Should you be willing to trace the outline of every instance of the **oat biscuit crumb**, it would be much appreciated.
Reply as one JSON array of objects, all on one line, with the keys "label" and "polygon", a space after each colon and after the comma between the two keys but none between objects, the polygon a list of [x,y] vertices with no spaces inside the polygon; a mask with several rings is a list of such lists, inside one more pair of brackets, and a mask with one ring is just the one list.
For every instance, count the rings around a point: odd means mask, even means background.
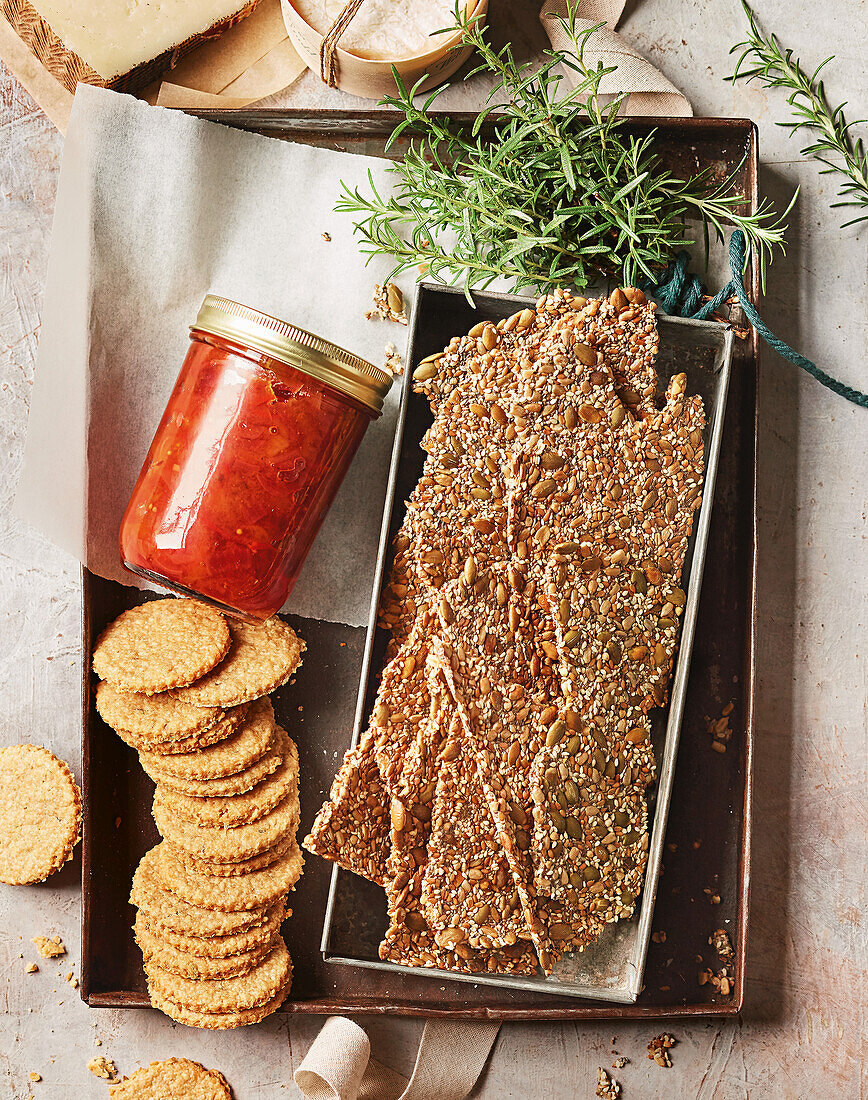
[{"label": "oat biscuit crumb", "polygon": [[675,1045],[676,1041],[675,1037],[668,1033],[663,1033],[651,1040],[647,1047],[649,1059],[653,1061],[662,1068],[671,1068],[672,1064],[671,1059],[668,1053],[669,1049]]},{"label": "oat biscuit crumb", "polygon": [[597,1097],[599,1097],[603,1100],[618,1100],[621,1094],[621,1086],[604,1068],[598,1067],[598,1078],[595,1092]]},{"label": "oat biscuit crumb", "polygon": [[116,1080],[117,1076],[117,1070],[112,1060],[108,1059],[103,1056],[96,1056],[87,1062],[87,1067],[91,1073],[100,1078],[110,1081]]},{"label": "oat biscuit crumb", "polygon": [[33,1082],[42,1082],[42,1076],[37,1072],[29,1072],[29,1080]]},{"label": "oat biscuit crumb", "polygon": [[36,963],[31,962],[26,968],[26,973],[31,974],[38,972],[38,967]]},{"label": "oat biscuit crumb", "polygon": [[652,937],[653,942],[662,944],[666,942],[667,937],[665,931],[661,930],[652,933]]},{"label": "oat biscuit crumb", "polygon": [[620,1055],[616,1057],[612,1064],[612,1069],[623,1069],[630,1061],[626,1056]]},{"label": "oat biscuit crumb", "polygon": [[713,946],[718,955],[722,957],[729,956],[733,954],[731,942],[728,933],[723,929],[716,929],[708,941],[709,945]]},{"label": "oat biscuit crumb", "polygon": [[322,240],[326,242],[331,242],[332,239],[330,234],[327,232],[322,232],[321,235]]},{"label": "oat biscuit crumb", "polygon": [[59,957],[66,954],[66,949],[59,935],[51,938],[43,936],[38,936],[33,938],[31,942],[34,943],[42,957],[47,958]]}]

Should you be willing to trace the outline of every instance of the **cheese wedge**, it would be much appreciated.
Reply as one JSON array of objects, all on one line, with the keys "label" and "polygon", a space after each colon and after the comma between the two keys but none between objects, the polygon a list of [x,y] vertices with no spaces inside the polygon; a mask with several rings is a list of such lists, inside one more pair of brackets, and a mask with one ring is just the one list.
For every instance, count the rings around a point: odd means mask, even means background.
[{"label": "cheese wedge", "polygon": [[79,81],[129,90],[145,86],[206,38],[213,37],[252,11],[258,0],[33,0],[2,0],[3,14],[43,64],[63,85],[72,90]]}]

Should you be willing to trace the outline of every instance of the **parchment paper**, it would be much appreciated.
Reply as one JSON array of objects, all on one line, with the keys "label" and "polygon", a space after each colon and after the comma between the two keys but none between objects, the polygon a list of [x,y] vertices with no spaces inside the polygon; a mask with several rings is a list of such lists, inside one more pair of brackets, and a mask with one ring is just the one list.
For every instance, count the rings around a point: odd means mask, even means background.
[{"label": "parchment paper", "polygon": [[[188,330],[207,291],[227,296],[305,327],[382,366],[388,341],[404,355],[407,329],[392,322],[365,320],[375,282],[383,282],[388,264],[365,266],[353,237],[351,218],[332,212],[340,180],[364,187],[369,170],[382,194],[390,189],[383,160],[317,149],[233,130],[104,90],[80,84],[72,113],[59,185],[27,443],[14,510],[99,575],[131,585],[136,580],[120,564],[116,540],[123,511],[189,343]],[[285,610],[357,626],[366,623],[399,391],[395,383],[382,418],[372,423]]]}]

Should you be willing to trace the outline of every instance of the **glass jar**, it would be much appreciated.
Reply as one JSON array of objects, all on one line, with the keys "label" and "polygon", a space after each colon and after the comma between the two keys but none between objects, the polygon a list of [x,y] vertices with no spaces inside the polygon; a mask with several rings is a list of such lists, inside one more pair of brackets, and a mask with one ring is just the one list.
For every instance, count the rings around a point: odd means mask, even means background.
[{"label": "glass jar", "polygon": [[392,376],[360,358],[308,332],[230,300],[208,294],[191,329],[191,344],[122,520],[119,539],[124,567],[172,591],[195,597],[243,618],[263,620],[279,610],[296,582],[306,556],[370,421],[379,416]]}]

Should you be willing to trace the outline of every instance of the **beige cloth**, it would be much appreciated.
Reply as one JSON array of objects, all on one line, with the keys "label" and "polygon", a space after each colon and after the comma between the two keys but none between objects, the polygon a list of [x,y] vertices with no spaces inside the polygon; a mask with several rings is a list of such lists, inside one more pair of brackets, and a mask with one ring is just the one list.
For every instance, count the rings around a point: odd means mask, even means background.
[{"label": "beige cloth", "polygon": [[487,1021],[457,1022],[436,1019],[426,1022],[413,1072],[410,1081],[370,1058],[370,1044],[363,1029],[345,1017],[329,1017],[294,1076],[295,1082],[308,1100],[464,1100],[480,1075],[498,1033],[501,1024]]},{"label": "beige cloth", "polygon": [[[688,100],[658,69],[634,50],[615,30],[627,0],[580,0],[578,8],[581,17],[577,19],[577,27],[585,29],[604,22],[608,25],[591,36],[585,52],[585,59],[591,68],[601,61],[605,67],[617,66],[617,71],[603,77],[600,88],[601,94],[610,95],[627,91],[629,95],[620,113],[636,116],[689,117],[693,112]],[[556,17],[567,13],[567,0],[546,0],[540,12],[540,19],[553,47],[559,50],[569,50],[571,45]]]}]

